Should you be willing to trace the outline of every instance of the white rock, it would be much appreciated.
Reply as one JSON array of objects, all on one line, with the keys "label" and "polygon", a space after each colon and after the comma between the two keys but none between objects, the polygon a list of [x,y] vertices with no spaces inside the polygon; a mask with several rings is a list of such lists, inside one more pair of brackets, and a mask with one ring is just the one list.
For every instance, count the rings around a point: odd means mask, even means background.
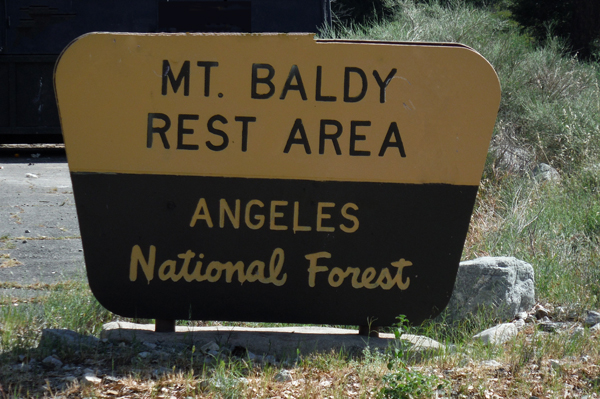
[{"label": "white rock", "polygon": [[501,363],[495,360],[485,360],[487,361],[482,361],[480,364],[485,367],[496,368],[501,367],[502,365]]},{"label": "white rock", "polygon": [[409,342],[413,345],[411,348],[420,348],[430,350],[436,349],[437,350],[441,350],[445,349],[444,345],[435,340],[424,336],[409,334],[402,334],[399,339]]},{"label": "white rock", "polygon": [[274,377],[275,381],[280,382],[289,382],[293,380],[292,376],[289,370],[282,370]]},{"label": "white rock", "polygon": [[479,340],[487,345],[499,345],[504,343],[514,338],[518,333],[518,329],[514,324],[510,323],[504,323],[486,330],[475,335],[473,339]]},{"label": "white rock", "polygon": [[102,380],[94,375],[91,375],[87,374],[83,376],[81,380],[81,385],[96,385],[101,383],[103,381]]},{"label": "white rock", "polygon": [[38,178],[38,176],[32,173],[26,173],[25,177],[28,178]]}]

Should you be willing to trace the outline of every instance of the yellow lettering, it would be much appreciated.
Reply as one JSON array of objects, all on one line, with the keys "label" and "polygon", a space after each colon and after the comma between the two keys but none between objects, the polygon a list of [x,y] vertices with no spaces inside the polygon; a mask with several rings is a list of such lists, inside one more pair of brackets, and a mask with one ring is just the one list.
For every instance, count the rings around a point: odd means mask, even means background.
[{"label": "yellow lettering", "polygon": [[363,284],[362,282],[358,282],[358,278],[360,275],[360,269],[358,268],[348,267],[347,270],[347,274],[353,273],[352,274],[352,281],[351,283],[354,288],[363,288]]},{"label": "yellow lettering", "polygon": [[141,249],[139,245],[135,245],[132,249],[131,255],[130,266],[130,276],[129,274],[130,281],[137,281],[137,267],[138,263],[139,263],[146,278],[149,285],[154,276],[154,272],[156,253],[156,247],[153,245],[150,246],[148,262],[144,257],[142,253]]},{"label": "yellow lettering", "polygon": [[238,277],[238,281],[242,284],[246,281],[246,277],[244,271],[244,263],[240,261],[239,261],[234,264],[233,266],[231,262],[229,262],[225,264],[226,270],[226,280],[227,284],[232,282],[233,272],[237,272]]},{"label": "yellow lettering", "polygon": [[[213,261],[209,263],[209,264],[206,271],[207,281],[211,282],[215,282],[219,280],[221,277],[222,271],[224,267],[225,266],[221,263],[217,261]],[[215,275],[213,275],[213,271],[217,271]],[[231,264],[231,261],[227,263]]]},{"label": "yellow lettering", "polygon": [[293,227],[294,234],[297,231],[311,231],[311,227],[309,226],[300,226],[299,223],[299,202],[295,200],[294,205],[294,210]]},{"label": "yellow lettering", "polygon": [[[193,280],[195,280],[199,282],[204,281],[208,278],[207,277],[206,274],[201,274],[202,262],[203,261],[197,261],[196,264],[195,268],[190,277]],[[204,258],[204,254],[201,253],[199,256],[200,260]]]},{"label": "yellow lettering", "polygon": [[235,229],[239,229],[240,221],[240,200],[236,198],[235,205],[235,216],[228,204],[226,199],[220,199],[220,211],[219,224],[222,229],[225,224],[225,213],[228,216],[230,221]]},{"label": "yellow lettering", "polygon": [[263,209],[264,205],[260,200],[252,200],[247,203],[245,210],[245,222],[247,226],[251,229],[256,230],[261,228],[264,224],[265,220],[265,216],[260,214],[255,216],[254,219],[258,222],[255,224],[253,224],[250,219],[250,214],[252,206],[256,205]]},{"label": "yellow lettering", "polygon": [[209,213],[207,204],[205,199],[201,198],[198,203],[195,211],[190,223],[190,227],[194,227],[197,220],[205,220],[209,228],[213,228],[213,223]]},{"label": "yellow lettering", "polygon": [[[395,282],[394,281],[390,273],[388,268],[383,268],[377,280],[377,285],[378,285],[385,290],[389,290],[393,287]],[[386,280],[386,282],[383,281]]]},{"label": "yellow lettering", "polygon": [[348,267],[345,272],[340,268],[339,267],[335,267],[330,271],[328,279],[328,283],[333,287],[339,287],[343,282],[345,278],[346,277],[351,273]]},{"label": "yellow lettering", "polygon": [[321,266],[317,265],[318,259],[323,258],[331,258],[331,254],[327,252],[323,251],[321,252],[305,255],[305,258],[309,260],[309,266],[308,270],[309,274],[309,287],[315,287],[315,281],[316,273],[320,272],[324,272],[330,269],[325,266]]},{"label": "yellow lettering", "polygon": [[282,269],[285,257],[284,252],[282,248],[276,248],[273,252],[270,260],[269,267],[269,278],[264,283],[271,283],[277,286],[282,286],[286,282],[287,278],[287,273],[285,273],[280,280],[277,279]]},{"label": "yellow lettering", "polygon": [[178,257],[183,260],[183,264],[180,272],[175,281],[179,280],[182,276],[187,282],[191,282],[194,278],[189,274],[188,270],[191,259],[195,256],[195,253],[190,250],[189,250],[185,253],[179,254]]},{"label": "yellow lettering", "polygon": [[277,212],[277,207],[280,206],[287,206],[288,202],[286,201],[273,201],[271,202],[270,223],[270,229],[273,230],[286,230],[289,228],[286,226],[282,225],[278,225],[275,223],[275,219],[278,218],[282,217],[284,214],[281,212]]},{"label": "yellow lettering", "polygon": [[317,215],[316,231],[328,232],[332,232],[336,229],[332,227],[322,226],[322,220],[325,219],[330,219],[332,215],[324,213],[323,212],[323,208],[330,207],[334,207],[336,203],[328,202],[318,202]]},{"label": "yellow lettering", "polygon": [[375,278],[376,274],[376,269],[372,267],[368,267],[370,268],[365,269],[363,273],[361,281],[365,288],[369,289],[373,289],[377,287],[379,283],[371,283],[371,281]]},{"label": "yellow lettering", "polygon": [[405,290],[409,287],[410,283],[410,278],[406,276],[406,280],[404,283],[402,280],[402,275],[403,269],[404,267],[413,266],[412,262],[408,261],[407,261],[403,258],[396,262],[392,262],[391,265],[398,268],[397,273],[393,280],[401,290]]},{"label": "yellow lettering", "polygon": [[263,281],[264,277],[264,273],[265,263],[259,260],[255,260],[250,264],[246,273],[246,280],[249,282],[254,282],[258,280]]},{"label": "yellow lettering", "polygon": [[349,221],[353,222],[352,226],[348,227],[342,224],[340,226],[341,230],[347,233],[352,233],[358,230],[359,225],[359,221],[357,217],[353,215],[347,213],[349,207],[355,210],[358,210],[358,206],[353,203],[346,203],[342,208],[341,212],[343,217]]},{"label": "yellow lettering", "polygon": [[173,260],[165,260],[161,265],[159,269],[158,274],[159,278],[163,281],[170,279],[173,281],[178,281],[180,277],[176,275],[175,271],[176,267],[176,262]]}]

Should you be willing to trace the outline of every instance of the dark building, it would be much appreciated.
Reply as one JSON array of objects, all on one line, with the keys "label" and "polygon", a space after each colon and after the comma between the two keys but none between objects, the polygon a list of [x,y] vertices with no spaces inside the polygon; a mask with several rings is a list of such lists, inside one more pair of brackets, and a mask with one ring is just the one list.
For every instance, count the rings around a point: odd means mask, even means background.
[{"label": "dark building", "polygon": [[128,1],[112,0],[93,1],[53,0],[0,0],[0,98],[0,143],[51,143],[62,142],[59,119],[54,93],[53,82],[54,65],[59,54],[71,41],[83,34],[96,31],[123,32],[316,32],[322,25],[331,23],[330,0],[253,0],[223,1],[132,0]]}]

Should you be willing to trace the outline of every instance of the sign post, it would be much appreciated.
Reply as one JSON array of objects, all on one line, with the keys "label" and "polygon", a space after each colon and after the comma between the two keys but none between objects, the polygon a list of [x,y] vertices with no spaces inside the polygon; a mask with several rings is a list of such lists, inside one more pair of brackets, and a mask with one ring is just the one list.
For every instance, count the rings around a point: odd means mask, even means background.
[{"label": "sign post", "polygon": [[83,35],[62,53],[55,71],[56,92],[81,229],[89,284],[95,296],[107,309],[126,317],[390,326],[401,313],[415,324],[441,313],[451,295],[500,100],[498,77],[488,62],[472,49],[459,45],[314,40],[312,35],[100,34]]}]

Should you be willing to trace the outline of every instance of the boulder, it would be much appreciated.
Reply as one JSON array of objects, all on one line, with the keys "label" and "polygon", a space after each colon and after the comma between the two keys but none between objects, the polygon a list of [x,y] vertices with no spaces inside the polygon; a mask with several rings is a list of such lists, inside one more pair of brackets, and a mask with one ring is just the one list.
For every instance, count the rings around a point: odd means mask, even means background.
[{"label": "boulder", "polygon": [[484,257],[460,263],[454,290],[444,316],[446,321],[452,322],[464,319],[482,309],[493,310],[495,316],[507,320],[511,320],[519,313],[531,309],[535,304],[534,271],[531,265],[513,257]]}]

